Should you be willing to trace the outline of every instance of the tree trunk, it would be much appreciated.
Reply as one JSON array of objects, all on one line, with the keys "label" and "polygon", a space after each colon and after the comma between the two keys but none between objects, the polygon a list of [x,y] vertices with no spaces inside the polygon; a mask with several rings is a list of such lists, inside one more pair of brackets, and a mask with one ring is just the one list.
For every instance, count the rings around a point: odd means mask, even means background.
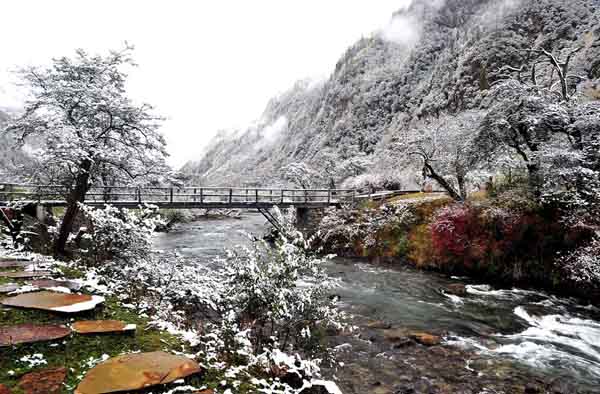
[{"label": "tree trunk", "polygon": [[459,189],[459,193],[460,195],[462,200],[466,200],[467,196],[467,192],[466,185],[465,177],[466,176],[457,174],[457,181]]},{"label": "tree trunk", "polygon": [[79,210],[79,203],[83,203],[88,190],[89,170],[91,167],[91,162],[87,161],[81,165],[82,171],[76,178],[74,187],[69,194],[67,198],[67,205],[65,213],[60,226],[58,238],[56,240],[54,246],[54,253],[56,257],[65,256],[66,243],[71,232],[76,217]]},{"label": "tree trunk", "polygon": [[528,176],[528,181],[530,190],[534,198],[538,201],[541,196],[541,182],[540,169],[538,163],[532,164],[527,164]]},{"label": "tree trunk", "polygon": [[463,201],[462,196],[454,189],[450,183],[443,178],[443,177],[436,173],[429,163],[425,162],[424,165],[427,173],[429,177],[435,180],[442,188],[446,190],[450,197],[456,201]]}]

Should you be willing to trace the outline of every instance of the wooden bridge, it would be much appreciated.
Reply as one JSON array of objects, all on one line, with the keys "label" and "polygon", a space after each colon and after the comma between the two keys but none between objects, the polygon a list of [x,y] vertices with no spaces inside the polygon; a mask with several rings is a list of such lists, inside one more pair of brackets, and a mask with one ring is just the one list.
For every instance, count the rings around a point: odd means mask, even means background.
[{"label": "wooden bridge", "polygon": [[[265,188],[207,187],[194,186],[184,187],[147,187],[104,186],[91,188],[86,195],[85,204],[92,206],[102,206],[109,204],[117,207],[136,208],[142,204],[156,205],[160,208],[181,209],[212,209],[223,208],[232,209],[236,208],[267,209],[276,206],[283,208],[293,207],[302,208],[320,208],[350,204],[363,200],[385,200],[395,196],[420,192],[415,190],[379,191],[351,189],[287,189]],[[47,207],[63,207],[67,205],[68,189],[61,185],[47,185],[0,183],[0,207],[16,201],[30,202]]]},{"label": "wooden bridge", "polygon": [[[291,189],[216,187],[145,187],[107,186],[103,187],[92,187],[86,195],[85,204],[90,206],[101,207],[107,204],[121,208],[137,208],[142,205],[151,205],[167,209],[258,209],[274,227],[279,228],[278,220],[268,211],[275,206],[282,208],[296,208],[299,217],[307,218],[308,210],[314,209],[340,206],[366,200],[383,201],[396,196],[420,192],[416,190],[380,191],[348,189]],[[32,204],[39,221],[44,219],[48,208],[67,206],[68,189],[61,185],[45,185],[0,183],[0,207],[5,207],[17,202]]]},{"label": "wooden bridge", "polygon": [[[331,206],[337,206],[359,200],[363,197],[358,190],[346,189],[284,189],[262,188],[206,187],[133,187],[112,186],[108,187],[92,187],[86,195],[85,204],[93,206],[102,206],[109,204],[117,207],[136,208],[142,204],[156,205],[160,208],[182,209],[251,208],[270,208],[274,206],[285,208],[289,207],[308,208],[321,208]],[[0,205],[6,205],[11,202],[20,201],[33,202],[48,207],[61,207],[67,205],[66,197],[69,191],[62,185],[4,184],[0,183]]]}]

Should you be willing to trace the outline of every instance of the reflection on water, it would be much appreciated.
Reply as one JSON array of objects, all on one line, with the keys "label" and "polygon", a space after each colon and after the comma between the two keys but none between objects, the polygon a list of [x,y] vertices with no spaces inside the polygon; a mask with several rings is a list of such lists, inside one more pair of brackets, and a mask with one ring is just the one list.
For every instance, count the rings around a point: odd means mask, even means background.
[{"label": "reflection on water", "polygon": [[[328,271],[340,280],[340,287],[335,290],[343,308],[355,315],[357,321],[384,320],[392,325],[411,329],[447,333],[446,342],[492,355],[519,360],[534,368],[556,376],[570,376],[589,384],[600,384],[600,309],[577,304],[575,300],[555,297],[542,292],[514,289],[494,289],[487,285],[472,283],[466,278],[449,278],[408,268],[384,268],[371,265],[363,261],[338,258],[329,264]],[[251,242],[248,233],[260,236],[266,228],[265,221],[260,214],[245,214],[243,219],[206,220],[183,225],[168,234],[156,234],[155,248],[179,252],[193,264],[208,264],[213,258],[222,254],[224,249]],[[450,283],[466,283],[467,296],[460,297],[443,291]]]}]

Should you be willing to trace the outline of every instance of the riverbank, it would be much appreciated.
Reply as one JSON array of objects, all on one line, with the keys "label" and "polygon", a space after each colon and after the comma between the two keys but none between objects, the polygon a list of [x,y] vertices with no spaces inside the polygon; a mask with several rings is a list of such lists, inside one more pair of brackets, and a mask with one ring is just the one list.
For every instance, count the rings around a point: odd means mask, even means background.
[{"label": "riverbank", "polygon": [[421,269],[444,273],[449,276],[469,276],[500,287],[518,287],[544,289],[560,295],[578,297],[587,302],[597,303],[600,298],[600,277],[596,274],[600,264],[594,256],[582,263],[576,254],[597,242],[598,229],[591,226],[569,223],[556,207],[538,206],[513,195],[496,198],[480,198],[462,203],[438,196],[414,195],[381,204],[368,203],[358,207],[330,211],[322,220],[318,229],[320,234],[315,247],[325,253],[334,253],[341,256],[366,258],[376,263],[404,264]]}]

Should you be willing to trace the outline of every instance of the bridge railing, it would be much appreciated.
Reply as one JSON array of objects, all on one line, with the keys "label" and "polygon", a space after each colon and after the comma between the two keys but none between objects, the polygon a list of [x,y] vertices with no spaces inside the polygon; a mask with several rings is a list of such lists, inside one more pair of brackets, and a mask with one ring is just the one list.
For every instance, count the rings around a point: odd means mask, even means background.
[{"label": "bridge railing", "polygon": [[[212,187],[201,187],[197,186],[179,187],[98,186],[90,188],[86,195],[86,203],[153,203],[164,205],[179,203],[190,203],[190,205],[215,204],[255,204],[259,203],[278,204],[332,204],[348,203],[354,201],[358,194],[354,189],[290,189],[256,188]],[[0,183],[0,201],[4,202],[17,200],[46,202],[59,204],[66,201],[69,190],[62,185],[4,184]]]}]

